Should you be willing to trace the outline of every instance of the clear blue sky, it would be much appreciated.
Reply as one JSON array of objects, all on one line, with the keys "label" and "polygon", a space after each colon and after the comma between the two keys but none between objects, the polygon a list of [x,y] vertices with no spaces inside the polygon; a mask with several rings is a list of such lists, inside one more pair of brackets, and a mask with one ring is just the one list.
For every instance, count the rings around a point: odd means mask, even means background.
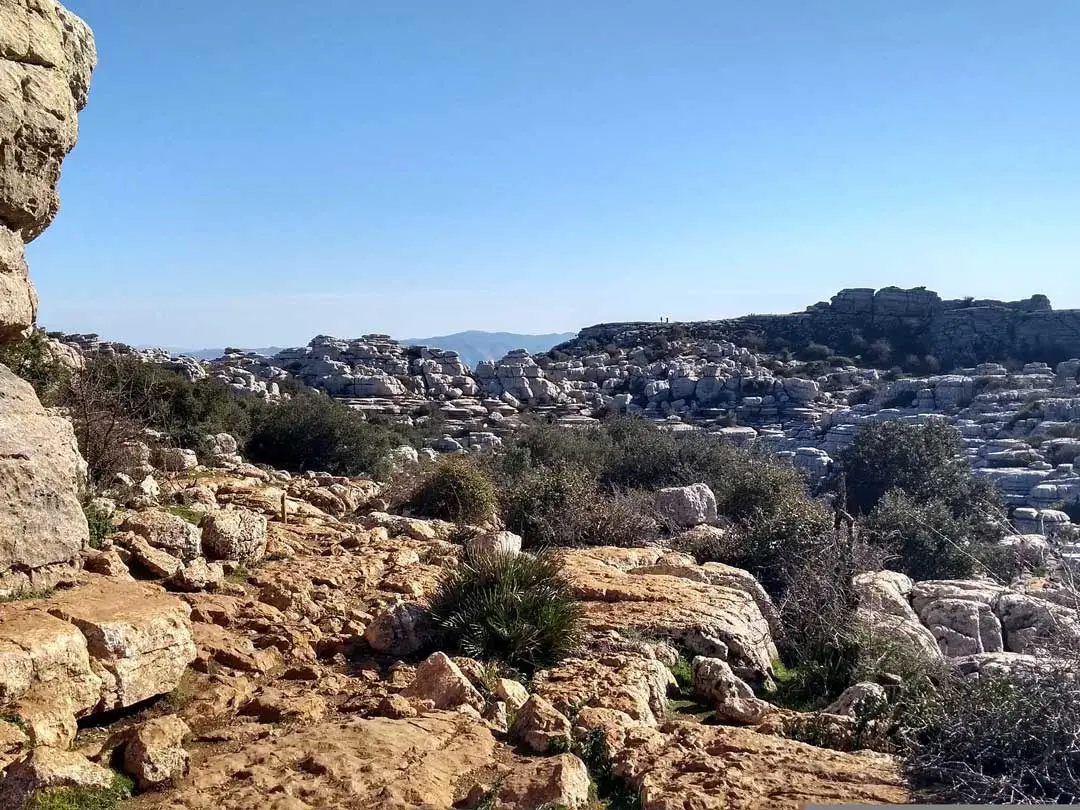
[{"label": "clear blue sky", "polygon": [[801,309],[845,286],[925,285],[951,296],[1019,297],[1045,291],[1058,307],[1080,306],[1080,3],[1075,0],[753,0],[379,0],[141,0],[68,0],[96,31],[100,60],[78,147],[64,166],[62,215],[29,251],[45,326],[171,346],[300,344],[316,333],[426,335],[468,329],[546,332],[623,319],[694,319]]}]

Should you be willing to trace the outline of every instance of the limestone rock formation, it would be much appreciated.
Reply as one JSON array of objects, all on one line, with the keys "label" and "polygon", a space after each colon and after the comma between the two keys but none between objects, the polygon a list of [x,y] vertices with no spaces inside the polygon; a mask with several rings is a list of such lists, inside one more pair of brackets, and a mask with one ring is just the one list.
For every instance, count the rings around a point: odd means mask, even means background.
[{"label": "limestone rock formation", "polygon": [[61,417],[49,415],[40,404],[31,386],[0,365],[0,493],[4,494],[0,502],[0,595],[7,595],[25,590],[49,588],[64,577],[71,561],[87,541],[89,530],[78,498],[85,475],[85,464],[79,455],[71,425]]},{"label": "limestone rock formation", "polygon": [[[86,103],[90,76],[97,59],[90,28],[52,0],[0,0],[0,343],[12,340],[34,323],[38,304],[25,263],[24,245],[42,233],[56,215],[59,205],[57,190],[62,160],[75,144],[78,132],[77,113]],[[84,469],[69,425],[44,413],[31,387],[0,366],[0,558],[0,595],[51,587],[68,576],[65,570],[88,538],[88,529],[77,500]]]},{"label": "limestone rock formation", "polygon": [[96,63],[96,50],[88,26],[53,0],[0,0],[0,337],[9,339],[33,324],[38,302],[28,277],[23,245],[40,235],[51,222],[60,207],[57,189],[62,161],[75,144],[78,134],[77,112],[86,104],[90,75]]}]

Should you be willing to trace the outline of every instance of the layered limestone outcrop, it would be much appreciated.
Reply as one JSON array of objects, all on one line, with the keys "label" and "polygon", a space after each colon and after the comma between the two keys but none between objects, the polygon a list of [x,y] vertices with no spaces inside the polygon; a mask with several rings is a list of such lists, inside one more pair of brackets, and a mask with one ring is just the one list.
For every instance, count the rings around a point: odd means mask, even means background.
[{"label": "layered limestone outcrop", "polygon": [[[0,0],[0,343],[13,340],[34,323],[38,302],[28,275],[23,247],[46,229],[60,208],[57,189],[62,161],[75,144],[78,133],[77,113],[85,106],[96,55],[92,34],[84,22],[52,0]],[[84,470],[69,424],[46,413],[30,386],[0,366],[0,597],[31,588],[51,587],[68,575],[66,569],[87,539],[87,526],[77,499]]]},{"label": "layered limestone outcrop", "polygon": [[60,207],[57,188],[62,160],[75,145],[78,134],[77,114],[87,101],[90,75],[97,61],[92,34],[84,22],[52,0],[0,0],[0,336],[11,337],[34,323],[38,299],[29,280],[23,246],[41,234],[52,221]]}]

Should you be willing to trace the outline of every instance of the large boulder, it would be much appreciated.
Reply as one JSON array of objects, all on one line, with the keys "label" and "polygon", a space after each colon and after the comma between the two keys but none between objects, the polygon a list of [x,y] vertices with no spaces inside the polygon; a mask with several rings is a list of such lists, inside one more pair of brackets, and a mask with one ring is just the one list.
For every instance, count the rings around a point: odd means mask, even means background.
[{"label": "large boulder", "polygon": [[[0,495],[0,596],[54,585],[49,572],[68,565],[86,544],[89,536],[87,524],[78,494],[85,480],[86,466],[79,454],[71,424],[61,417],[49,415],[39,402],[32,387],[0,365]],[[0,60],[0,72],[6,63]]]},{"label": "large boulder", "polygon": [[75,145],[78,134],[77,112],[86,104],[90,76],[97,59],[91,31],[84,23],[53,0],[0,0],[0,341],[12,340],[34,323],[38,300],[28,277],[23,246],[42,233],[60,209],[57,188],[62,160]]},{"label": "large boulder", "polygon": [[203,543],[207,556],[212,558],[236,561],[247,564],[254,564],[260,562],[266,554],[267,532],[267,518],[262,515],[245,509],[232,509],[213,512],[207,515],[202,526],[203,534]]},{"label": "large boulder", "polygon": [[151,547],[159,549],[184,562],[190,562],[202,554],[202,536],[199,528],[178,516],[167,512],[155,510],[147,510],[128,515],[121,524],[121,530],[130,532],[143,538]]},{"label": "large boulder", "polygon": [[683,487],[672,487],[659,490],[656,494],[655,506],[658,513],[663,519],[680,528],[686,528],[715,522],[717,515],[717,502],[714,494],[706,484],[701,483]]}]

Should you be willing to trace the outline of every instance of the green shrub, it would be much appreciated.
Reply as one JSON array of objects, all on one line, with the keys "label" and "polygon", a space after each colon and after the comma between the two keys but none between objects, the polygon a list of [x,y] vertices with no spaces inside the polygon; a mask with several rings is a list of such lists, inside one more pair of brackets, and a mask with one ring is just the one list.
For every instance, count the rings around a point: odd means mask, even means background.
[{"label": "green shrub", "polygon": [[969,578],[983,568],[1006,580],[1014,574],[1012,558],[999,544],[1005,532],[1001,526],[987,522],[984,516],[977,514],[958,514],[942,499],[916,500],[901,490],[895,489],[888,492],[869,515],[860,522],[861,537],[870,544],[888,550],[890,557],[886,563],[889,568],[906,574],[916,580]]},{"label": "green shrub", "polygon": [[89,547],[95,549],[100,549],[105,538],[114,531],[112,520],[106,512],[92,505],[86,505],[84,511],[89,529]]},{"label": "green shrub", "polygon": [[427,517],[462,523],[484,523],[494,518],[498,501],[495,487],[490,477],[469,457],[461,455],[452,455],[439,460],[434,469],[420,482],[408,501],[408,506],[417,514]]},{"label": "green shrub", "polygon": [[831,348],[820,343],[812,342],[805,346],[797,353],[800,359],[806,361],[825,361],[831,356],[836,355]]},{"label": "green shrub", "polygon": [[910,717],[906,737],[905,771],[915,786],[926,791],[933,801],[945,803],[1012,804],[1046,803],[1071,805],[1080,801],[1080,687],[1072,674],[1045,670],[1018,678],[984,677],[968,680],[951,679],[940,688],[935,696]]},{"label": "green shrub", "polygon": [[0,363],[6,366],[14,373],[31,384],[43,404],[51,406],[57,404],[59,394],[63,389],[68,378],[68,372],[57,360],[48,347],[46,335],[41,331],[34,328],[29,335],[21,340],[0,345]]},{"label": "green shrub", "polygon": [[389,452],[395,444],[395,437],[388,429],[368,423],[360,413],[325,395],[311,393],[296,396],[287,401],[262,407],[253,416],[253,427],[244,451],[251,461],[294,472],[324,471],[339,475],[380,474],[385,472]]},{"label": "green shrub", "polygon": [[30,798],[24,810],[113,810],[132,795],[133,783],[126,777],[117,773],[110,788],[54,788],[38,791]]},{"label": "green shrub", "polygon": [[887,339],[881,338],[870,343],[863,353],[862,358],[865,362],[874,367],[881,368],[888,367],[892,360],[893,349],[890,343]]},{"label": "green shrub", "polygon": [[657,540],[659,528],[653,513],[652,495],[638,491],[602,491],[585,469],[564,465],[555,469],[541,467],[528,470],[502,488],[499,495],[500,513],[507,528],[521,535],[526,547],[551,546],[573,547],[580,546],[604,546],[637,547],[649,545]]},{"label": "green shrub", "polygon": [[461,650],[466,655],[480,659],[496,659],[527,673],[553,665],[572,653],[579,643],[581,610],[564,575],[562,558],[551,550],[535,554],[494,554],[468,559],[444,575],[429,608],[434,625],[439,629],[443,645]]},{"label": "green shrub", "polygon": [[912,425],[900,420],[867,424],[861,429],[852,443],[839,457],[839,466],[846,479],[846,493],[848,508],[853,514],[868,514],[890,489],[899,489],[917,499],[942,498],[952,507],[975,498],[983,502],[993,502],[991,492],[973,474],[962,456],[963,446],[959,432],[941,420],[933,420],[925,425]]},{"label": "green shrub", "polygon": [[875,398],[877,391],[874,385],[863,385],[848,395],[848,405],[853,406],[870,403]]}]

